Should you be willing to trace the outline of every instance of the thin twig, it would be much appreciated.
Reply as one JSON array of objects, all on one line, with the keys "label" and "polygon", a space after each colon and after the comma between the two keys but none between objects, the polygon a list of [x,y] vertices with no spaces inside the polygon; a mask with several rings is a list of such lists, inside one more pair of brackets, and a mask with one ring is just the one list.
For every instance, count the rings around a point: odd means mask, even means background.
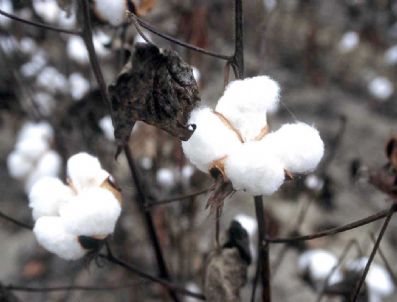
[{"label": "thin twig", "polygon": [[258,259],[262,260],[257,262],[260,267],[260,274],[262,281],[262,302],[271,302],[270,272],[269,253],[269,244],[261,244],[263,241],[267,233],[267,228],[264,213],[263,201],[262,196],[255,196],[254,198],[256,215],[258,226]]},{"label": "thin twig", "polygon": [[18,226],[24,228],[24,229],[33,230],[33,226],[23,222],[19,221],[15,219],[10,216],[7,215],[2,212],[0,212],[0,218],[1,218],[8,221],[13,223]]},{"label": "thin twig", "polygon": [[42,23],[30,21],[19,17],[1,10],[0,11],[0,15],[2,15],[9,18],[28,25],[34,26],[40,28],[57,32],[62,33],[74,35],[80,35],[80,32],[61,28],[49,25]]},{"label": "thin twig", "polygon": [[159,31],[155,28],[135,15],[134,15],[136,19],[140,26],[162,38],[167,40],[173,43],[192,50],[209,56],[228,61],[232,58],[229,56],[210,51],[193,45],[182,41],[171,36],[167,34],[163,33]]},{"label": "thin twig", "polygon": [[[375,214],[371,215],[367,217],[353,222],[340,227],[333,228],[317,233],[306,235],[287,238],[266,238],[265,241],[272,243],[289,243],[299,241],[304,241],[311,240],[327,236],[333,235],[366,225],[373,222],[381,219],[389,215],[390,210],[388,208],[387,210],[383,210]],[[397,209],[393,208],[394,213]]]},{"label": "thin twig", "polygon": [[177,292],[186,296],[193,297],[200,300],[205,300],[205,296],[200,293],[196,293],[192,292],[169,281],[152,275],[145,272],[136,267],[117,258],[111,254],[106,255],[104,254],[100,254],[97,256],[110,262],[124,268],[125,269],[136,274],[141,277],[160,284],[169,290]]},{"label": "thin twig", "polygon": [[207,193],[210,189],[211,188],[206,188],[193,193],[177,197],[173,197],[168,199],[161,200],[150,202],[145,205],[145,209],[147,209],[158,206],[159,205],[163,205],[178,201],[186,200],[190,200],[193,197]]},{"label": "thin twig", "polygon": [[389,210],[385,219],[382,226],[376,241],[372,250],[361,277],[358,281],[352,294],[351,299],[352,302],[355,302],[357,299],[361,289],[364,283],[372,262],[376,254],[382,239],[387,229],[389,223],[393,215],[397,208],[397,205],[393,203]]},{"label": "thin twig", "polygon": [[234,53],[230,61],[234,70],[236,78],[240,79],[244,77],[244,45],[243,22],[243,5],[242,0],[235,0],[235,48]]},{"label": "thin twig", "polygon": [[[128,144],[124,144],[124,152],[126,156],[131,175],[136,188],[137,194],[136,200],[141,212],[144,217],[152,246],[154,250],[156,258],[160,276],[168,280],[171,280],[164,258],[162,250],[158,237],[151,214],[151,213],[144,208],[147,203],[147,199],[145,194],[143,190],[143,186],[136,167],[132,154],[131,150]],[[179,300],[175,292],[170,288],[170,294],[175,302]]]}]

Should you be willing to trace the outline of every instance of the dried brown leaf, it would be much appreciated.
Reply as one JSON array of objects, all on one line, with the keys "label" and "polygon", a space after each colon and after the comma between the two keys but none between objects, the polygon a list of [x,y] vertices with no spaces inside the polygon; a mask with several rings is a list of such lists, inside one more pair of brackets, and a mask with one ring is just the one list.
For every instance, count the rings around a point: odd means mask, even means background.
[{"label": "dried brown leaf", "polygon": [[149,44],[138,44],[132,57],[131,62],[126,65],[114,84],[109,87],[113,110],[113,118],[115,126],[115,137],[120,145],[127,142],[135,122],[139,120],[157,127],[182,140],[188,140],[195,129],[187,125],[189,114],[200,100],[198,89],[191,67],[183,61],[176,52],[167,49],[163,50]]}]

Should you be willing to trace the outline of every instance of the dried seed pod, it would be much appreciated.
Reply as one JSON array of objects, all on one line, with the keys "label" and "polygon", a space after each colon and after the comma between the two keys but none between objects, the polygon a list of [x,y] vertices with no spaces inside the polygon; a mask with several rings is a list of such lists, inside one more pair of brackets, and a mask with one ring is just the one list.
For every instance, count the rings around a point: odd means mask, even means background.
[{"label": "dried seed pod", "polygon": [[194,127],[189,127],[187,124],[190,113],[200,100],[197,85],[191,67],[180,59],[177,53],[171,50],[163,50],[149,44],[137,44],[131,63],[126,66],[113,85],[109,87],[113,110],[113,117],[115,129],[115,137],[119,144],[127,142],[135,122],[139,120],[164,130],[182,140],[188,140],[194,131]]}]

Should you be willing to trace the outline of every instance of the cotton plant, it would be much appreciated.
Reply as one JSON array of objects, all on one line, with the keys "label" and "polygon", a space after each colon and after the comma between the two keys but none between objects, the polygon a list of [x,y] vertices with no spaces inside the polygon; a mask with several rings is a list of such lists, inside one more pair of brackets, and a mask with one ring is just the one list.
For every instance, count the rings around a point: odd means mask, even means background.
[{"label": "cotton plant", "polygon": [[13,178],[23,181],[25,186],[25,191],[28,193],[33,185],[42,177],[51,176],[55,177],[60,173],[62,162],[60,155],[55,151],[51,147],[53,139],[53,129],[48,123],[44,122],[32,123],[34,122],[28,122],[23,125],[18,134],[16,144],[14,150],[7,156],[7,165],[9,173]]},{"label": "cotton plant", "polygon": [[121,213],[121,195],[119,189],[115,186],[109,173],[101,167],[99,160],[95,157],[86,153],[78,153],[69,158],[67,162],[67,184],[63,183],[60,179],[53,177],[46,177],[37,182],[32,188],[29,194],[29,205],[32,209],[32,215],[35,222],[33,231],[39,244],[49,251],[67,260],[75,260],[81,258],[89,252],[91,248],[87,242],[95,242],[99,243],[114,232],[116,223]]},{"label": "cotton plant", "polygon": [[222,177],[224,183],[231,183],[234,190],[247,192],[255,196],[260,195],[270,195],[277,191],[287,177],[292,177],[292,173],[307,173],[314,170],[322,158],[324,151],[324,146],[318,131],[313,127],[304,123],[300,122],[286,124],[276,131],[271,132],[267,120],[267,114],[275,111],[278,107],[280,88],[277,82],[266,76],[257,76],[241,80],[236,80],[230,83],[226,88],[223,95],[219,100],[214,110],[208,107],[200,107],[193,110],[189,120],[189,124],[196,124],[196,130],[188,141],[182,143],[182,147],[185,154],[196,167],[203,172]]}]

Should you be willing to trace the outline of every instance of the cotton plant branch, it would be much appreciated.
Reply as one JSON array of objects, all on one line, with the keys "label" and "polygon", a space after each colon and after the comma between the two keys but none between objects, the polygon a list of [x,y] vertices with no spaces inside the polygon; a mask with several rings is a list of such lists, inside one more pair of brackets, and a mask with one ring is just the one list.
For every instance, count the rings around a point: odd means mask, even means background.
[{"label": "cotton plant branch", "polygon": [[397,210],[396,208],[388,209],[380,211],[377,213],[347,224],[339,227],[331,228],[327,230],[320,232],[312,234],[300,236],[281,238],[270,238],[272,237],[265,238],[264,242],[275,243],[277,244],[282,243],[292,243],[300,241],[306,241],[333,235],[353,229],[366,225],[378,220],[382,219],[386,217],[390,214],[390,211],[396,212]]},{"label": "cotton plant branch", "polygon": [[388,210],[387,214],[375,243],[370,255],[363,272],[361,277],[358,281],[353,291],[351,296],[351,300],[352,302],[357,301],[360,291],[364,283],[372,262],[377,252],[383,237],[386,231],[390,221],[394,213],[397,209],[397,205],[393,203],[389,210]]},{"label": "cotton plant branch", "polygon": [[9,18],[22,23],[32,26],[40,28],[47,30],[54,31],[60,33],[68,34],[73,35],[79,35],[82,34],[78,31],[70,30],[57,27],[42,23],[38,22],[36,22],[24,19],[14,15],[6,12],[2,10],[0,10],[0,15],[2,15]]},{"label": "cotton plant branch", "polygon": [[155,207],[169,204],[175,202],[179,202],[185,200],[191,200],[192,197],[194,197],[205,194],[205,193],[209,192],[210,188],[206,188],[206,189],[199,190],[199,191],[184,195],[161,200],[153,201],[149,202],[145,204],[145,210],[150,209]]},{"label": "cotton plant branch", "polygon": [[14,224],[20,227],[31,231],[32,229],[33,231],[33,226],[24,222],[22,222],[0,211],[0,218],[1,218]]}]

